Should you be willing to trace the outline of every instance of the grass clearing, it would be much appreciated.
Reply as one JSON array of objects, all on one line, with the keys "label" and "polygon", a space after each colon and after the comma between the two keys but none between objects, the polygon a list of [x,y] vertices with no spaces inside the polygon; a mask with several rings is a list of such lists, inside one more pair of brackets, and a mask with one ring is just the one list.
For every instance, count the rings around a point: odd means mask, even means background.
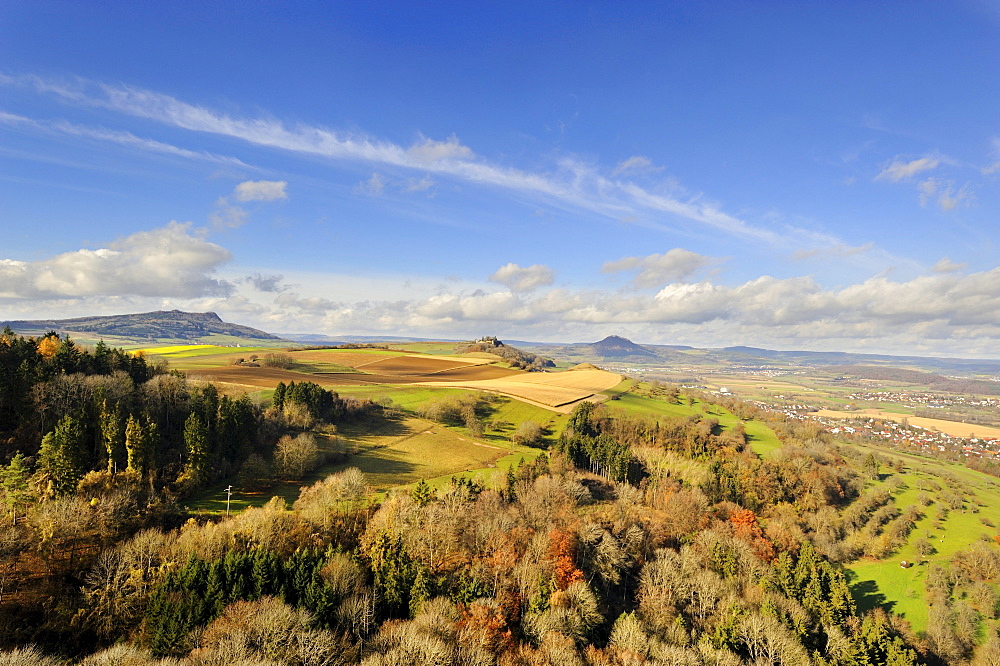
[{"label": "grass clearing", "polygon": [[342,439],[349,446],[358,450],[333,471],[357,466],[365,474],[370,484],[377,490],[386,490],[395,486],[417,482],[420,478],[431,479],[489,467],[508,454],[506,449],[475,440],[442,425],[415,417],[403,417],[390,432],[342,431]]},{"label": "grass clearing", "polygon": [[[373,430],[367,425],[347,424],[337,433],[341,443],[351,453],[342,461],[325,465],[299,482],[276,483],[269,488],[252,491],[233,489],[230,511],[235,512],[251,506],[261,506],[275,496],[281,497],[290,504],[297,498],[301,489],[329,475],[353,467],[360,469],[374,490],[381,491],[418,482],[421,478],[445,484],[451,476],[468,475],[492,476],[500,464],[503,469],[523,458],[532,460],[541,450],[519,447],[515,450],[486,443],[481,439],[473,439],[454,429],[413,416],[404,417],[383,423]],[[226,512],[226,487],[219,485],[184,503],[190,510],[218,515]]]}]

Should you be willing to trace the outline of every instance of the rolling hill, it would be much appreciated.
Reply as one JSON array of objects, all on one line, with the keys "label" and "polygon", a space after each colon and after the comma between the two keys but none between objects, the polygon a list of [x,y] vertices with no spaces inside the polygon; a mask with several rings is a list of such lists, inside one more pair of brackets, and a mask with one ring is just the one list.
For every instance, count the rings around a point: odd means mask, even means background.
[{"label": "rolling hill", "polygon": [[594,354],[602,358],[613,359],[634,357],[647,358],[656,358],[656,353],[623,337],[615,335],[611,335],[591,345]]}]

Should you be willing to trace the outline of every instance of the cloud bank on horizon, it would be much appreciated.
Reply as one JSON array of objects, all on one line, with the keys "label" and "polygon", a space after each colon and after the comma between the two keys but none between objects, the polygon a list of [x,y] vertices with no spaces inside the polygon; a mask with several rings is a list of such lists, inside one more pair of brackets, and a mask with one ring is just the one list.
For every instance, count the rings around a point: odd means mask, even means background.
[{"label": "cloud bank on horizon", "polygon": [[[884,62],[920,94],[944,85],[953,97],[947,106],[922,108],[886,94],[864,68],[893,50],[874,26],[901,18],[887,8],[787,8],[765,15],[748,9],[713,13],[711,3],[701,10],[653,17],[621,9],[651,64],[687,64],[697,82],[668,67],[660,80],[628,67],[631,45],[579,13],[566,55],[532,43],[532,62],[549,64],[556,95],[497,70],[519,47],[463,42],[467,58],[482,71],[462,73],[453,54],[431,48],[435,39],[472,40],[462,29],[487,30],[469,14],[437,36],[363,12],[336,28],[353,32],[357,72],[332,69],[329,87],[311,97],[285,80],[247,77],[221,97],[203,92],[222,82],[213,71],[172,79],[157,67],[120,73],[104,62],[44,61],[19,38],[23,56],[1,73],[0,194],[9,232],[0,249],[0,305],[7,318],[46,318],[163,308],[214,309],[228,319],[278,332],[466,337],[485,334],[541,340],[586,340],[617,332],[644,342],[1000,357],[1000,270],[996,258],[1000,142],[995,99],[983,101],[971,69],[946,81],[911,73],[913,63]],[[801,62],[770,59],[772,45],[741,28],[748,21],[761,30],[809,30],[817,43]],[[940,18],[937,6],[920,4],[921,19],[903,9],[914,31],[935,24],[942,34],[927,45],[927,58],[941,57],[949,36],[984,18],[971,13]],[[842,64],[858,79],[846,81],[821,56],[859,12],[874,23]],[[420,90],[394,77],[398,53],[382,38],[392,33],[405,46],[429,48]],[[331,47],[318,42],[285,52],[289,38],[276,28],[274,44],[265,48],[288,73]],[[699,30],[730,31],[738,43],[697,65],[687,57]],[[743,46],[747,84],[716,80]],[[111,24],[107,30],[139,29],[152,43],[172,37],[139,17],[140,25]],[[688,21],[693,36],[662,45],[675,20]],[[605,44],[610,70],[594,70],[590,41]],[[439,102],[441,84],[465,93],[453,112]],[[998,51],[994,20],[971,50]],[[548,101],[552,110],[504,105],[504,98]],[[207,54],[162,52],[163,61],[178,65]],[[69,17],[54,29],[71,43],[78,38]],[[965,117],[935,118],[962,99]],[[494,72],[503,84],[483,89],[481,72]],[[741,98],[740,111],[727,114],[727,91]],[[40,18],[25,10],[17,19],[29,29]],[[590,92],[615,88],[615,105]],[[831,103],[823,81],[836,83],[839,99]],[[682,91],[688,108],[669,102]],[[788,90],[768,87],[775,76]]]}]

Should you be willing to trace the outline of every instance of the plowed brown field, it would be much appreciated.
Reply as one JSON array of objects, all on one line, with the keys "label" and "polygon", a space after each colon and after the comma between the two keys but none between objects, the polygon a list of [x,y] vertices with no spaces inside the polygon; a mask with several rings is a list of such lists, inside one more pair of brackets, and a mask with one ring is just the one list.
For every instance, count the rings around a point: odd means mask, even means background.
[{"label": "plowed brown field", "polygon": [[466,363],[458,363],[451,359],[404,355],[373,360],[369,354],[355,354],[353,361],[364,360],[369,362],[350,366],[345,356],[328,352],[308,352],[311,357],[302,357],[296,352],[295,359],[315,363],[335,363],[363,369],[365,373],[318,372],[310,373],[274,368],[237,366],[206,367],[188,372],[191,379],[200,379],[254,388],[272,388],[279,382],[296,382],[311,381],[327,387],[379,384],[413,384],[439,378],[451,382],[472,382],[525,374],[520,371],[488,365],[484,359],[474,359]]},{"label": "plowed brown field", "polygon": [[550,373],[531,373],[490,365],[490,359],[473,358],[433,357],[424,355],[318,350],[294,353],[293,358],[304,363],[330,363],[357,368],[364,373],[336,372],[306,372],[273,368],[234,366],[200,368],[190,373],[191,379],[201,379],[255,389],[272,388],[279,383],[311,381],[326,387],[384,384],[419,384],[429,386],[483,390],[504,394],[535,405],[567,414],[577,402],[589,399],[599,401],[604,399],[602,392],[614,387],[623,380],[620,375],[595,368],[583,368],[571,371]]},{"label": "plowed brown field", "polygon": [[485,366],[464,367],[445,370],[426,377],[427,380],[440,381],[458,381],[499,379],[502,378],[525,374],[521,371],[497,366],[489,365]]}]

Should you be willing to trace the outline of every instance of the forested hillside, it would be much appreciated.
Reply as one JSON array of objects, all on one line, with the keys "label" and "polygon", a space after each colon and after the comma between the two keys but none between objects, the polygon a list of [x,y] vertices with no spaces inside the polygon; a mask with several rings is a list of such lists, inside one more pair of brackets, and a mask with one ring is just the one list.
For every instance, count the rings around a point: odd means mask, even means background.
[{"label": "forested hillside", "polygon": [[[79,350],[65,337],[24,338],[7,331],[0,340],[0,413],[4,461],[2,489],[7,512],[0,533],[0,663],[23,664],[533,664],[832,664],[998,663],[1000,644],[996,632],[1000,546],[987,542],[962,552],[936,575],[928,601],[941,610],[924,635],[882,608],[859,609],[840,563],[863,556],[870,544],[905,538],[926,503],[905,514],[887,508],[886,491],[872,485],[901,472],[883,461],[836,442],[815,424],[791,421],[730,398],[714,406],[664,387],[640,398],[660,411],[636,411],[629,402],[580,403],[544,454],[489,481],[459,476],[441,488],[420,484],[376,496],[359,470],[347,468],[305,488],[291,505],[279,499],[228,516],[187,516],[177,500],[214,481],[264,488],[270,478],[300,479],[322,457],[344,453],[316,442],[336,440],[336,425],[399,419],[389,404],[342,397],[308,381],[279,386],[266,404],[185,378],[116,349]],[[763,455],[753,450],[750,432],[775,434],[781,445]]]},{"label": "forested hillside", "polygon": [[255,341],[280,341],[279,337],[251,327],[224,322],[215,312],[194,313],[173,310],[119,315],[82,317],[69,319],[0,322],[0,326],[8,326],[18,332],[42,330],[70,331],[96,336],[110,336],[136,341],[144,341],[160,339],[195,340],[206,336],[221,335]]}]

